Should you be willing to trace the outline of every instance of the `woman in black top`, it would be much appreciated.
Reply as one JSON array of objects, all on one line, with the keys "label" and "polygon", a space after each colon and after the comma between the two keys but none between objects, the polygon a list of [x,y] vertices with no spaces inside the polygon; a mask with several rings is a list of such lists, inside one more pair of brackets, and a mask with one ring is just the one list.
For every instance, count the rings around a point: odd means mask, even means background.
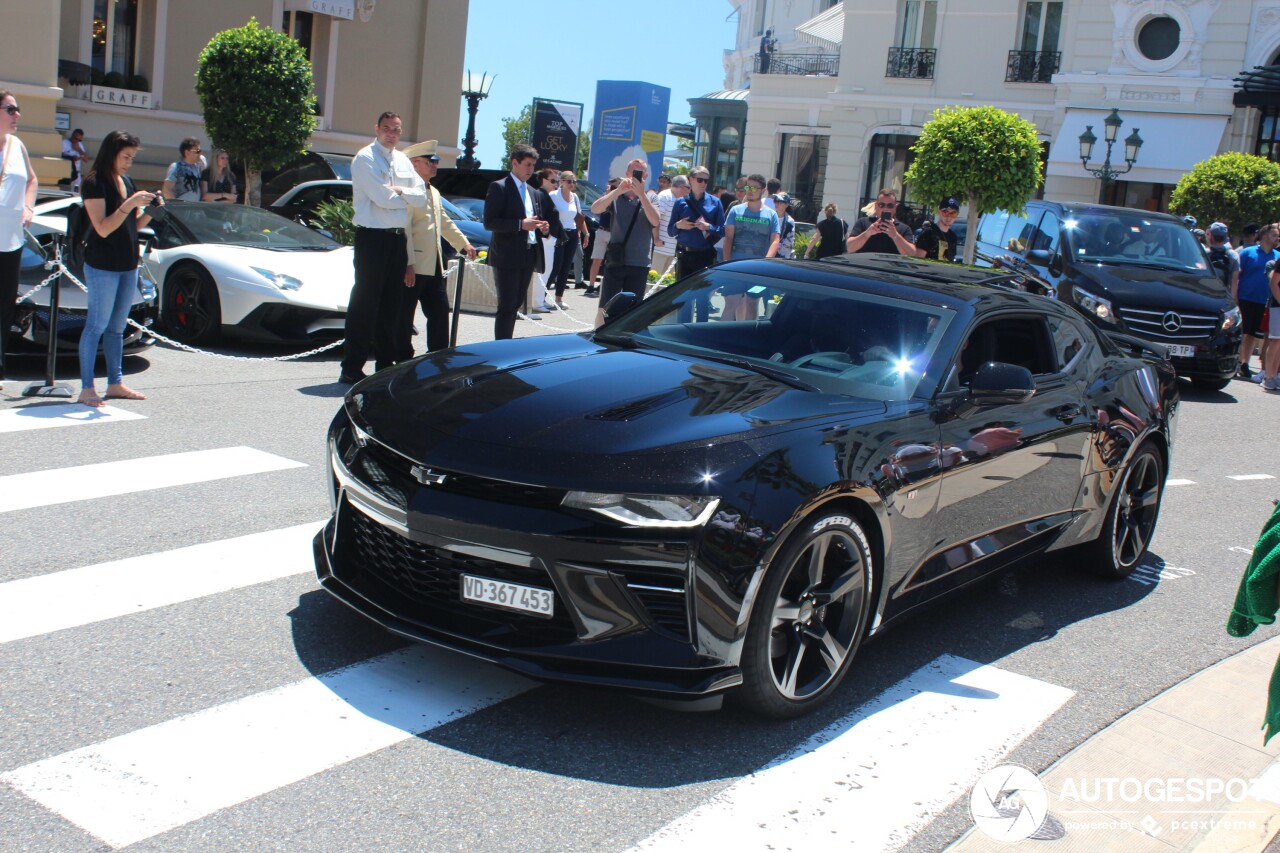
[{"label": "woman in black top", "polygon": [[137,288],[139,255],[137,231],[151,221],[151,215],[143,210],[149,205],[164,206],[159,193],[137,190],[127,175],[140,144],[139,139],[126,131],[118,130],[110,132],[103,141],[91,171],[83,182],[82,193],[85,209],[91,224],[84,252],[85,283],[88,290],[88,317],[80,338],[79,349],[82,388],[78,402],[94,407],[104,406],[106,401],[95,392],[94,367],[100,339],[103,345],[107,372],[107,399],[145,399],[144,395],[123,385],[123,333]]},{"label": "woman in black top", "polygon": [[848,223],[837,217],[838,209],[835,203],[828,203],[824,209],[824,219],[818,223],[817,228],[819,239],[814,255],[818,259],[834,256],[845,253],[846,247],[846,239],[849,228]]},{"label": "woman in black top", "polygon": [[201,176],[202,201],[234,203],[238,200],[238,195],[234,177],[229,164],[229,156],[226,150],[220,148],[215,150],[209,166]]}]

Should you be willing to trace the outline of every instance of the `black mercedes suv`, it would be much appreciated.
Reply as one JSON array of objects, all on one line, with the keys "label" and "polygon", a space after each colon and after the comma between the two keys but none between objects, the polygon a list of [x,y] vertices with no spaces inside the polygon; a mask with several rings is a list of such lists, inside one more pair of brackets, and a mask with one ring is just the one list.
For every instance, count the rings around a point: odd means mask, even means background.
[{"label": "black mercedes suv", "polygon": [[1097,204],[1038,200],[1030,202],[1022,216],[1001,210],[982,216],[977,233],[979,262],[1022,269],[1028,266],[1057,289],[1057,298],[1071,305],[1105,330],[1122,332],[1166,347],[1177,373],[1200,387],[1216,390],[1226,387],[1235,372],[1242,337],[1240,312],[1234,299],[1208,265],[1205,252],[1180,220],[1167,214]]}]

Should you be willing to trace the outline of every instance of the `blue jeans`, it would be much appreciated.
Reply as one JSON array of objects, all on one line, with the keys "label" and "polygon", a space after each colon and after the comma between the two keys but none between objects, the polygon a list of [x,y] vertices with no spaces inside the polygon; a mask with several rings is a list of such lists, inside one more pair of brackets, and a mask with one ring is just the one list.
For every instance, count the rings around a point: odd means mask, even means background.
[{"label": "blue jeans", "polygon": [[94,388],[94,369],[99,341],[103,344],[109,385],[121,384],[123,380],[122,360],[123,352],[123,333],[126,327],[129,310],[137,294],[138,272],[136,268],[125,272],[99,270],[86,263],[84,267],[85,283],[88,289],[88,317],[79,341],[79,356],[82,388],[90,389]]}]

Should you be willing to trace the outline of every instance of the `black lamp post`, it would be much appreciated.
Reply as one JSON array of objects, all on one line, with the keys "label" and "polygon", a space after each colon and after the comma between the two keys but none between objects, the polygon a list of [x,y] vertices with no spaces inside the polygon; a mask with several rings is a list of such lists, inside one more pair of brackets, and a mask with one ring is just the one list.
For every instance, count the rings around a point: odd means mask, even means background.
[{"label": "black lamp post", "polygon": [[1112,113],[1103,120],[1106,151],[1104,162],[1100,168],[1090,168],[1087,163],[1091,158],[1097,138],[1092,131],[1092,125],[1087,126],[1085,132],[1079,136],[1080,156],[1084,169],[1100,179],[1099,203],[1105,201],[1106,184],[1131,170],[1137,159],[1139,150],[1143,143],[1136,127],[1124,141],[1126,167],[1122,170],[1112,169],[1111,160],[1112,150],[1117,138],[1119,129],[1123,123],[1117,109],[1113,108]]},{"label": "black lamp post", "polygon": [[468,70],[464,75],[461,95],[467,100],[469,117],[467,130],[464,140],[464,154],[456,163],[458,169],[464,171],[473,171],[479,169],[481,163],[473,154],[478,141],[475,137],[475,120],[479,102],[487,97],[495,77],[489,77],[486,73],[476,74]]}]

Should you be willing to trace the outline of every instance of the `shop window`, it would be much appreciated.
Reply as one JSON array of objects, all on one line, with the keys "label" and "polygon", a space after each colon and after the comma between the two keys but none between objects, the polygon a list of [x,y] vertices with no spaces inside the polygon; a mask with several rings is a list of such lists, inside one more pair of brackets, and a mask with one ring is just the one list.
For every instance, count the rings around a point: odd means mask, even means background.
[{"label": "shop window", "polygon": [[128,78],[135,74],[138,27],[138,0],[95,0],[92,24],[90,66],[104,74],[115,72],[123,76],[124,80],[118,81],[117,88],[125,88]]},{"label": "shop window", "polygon": [[881,188],[893,188],[898,194],[898,201],[909,202],[909,188],[903,184],[903,178],[914,159],[914,153],[911,149],[918,137],[896,134],[878,134],[873,137],[869,160],[869,164],[863,197],[863,202],[874,199]]},{"label": "shop window", "polygon": [[783,190],[792,196],[793,204],[790,213],[798,221],[816,223],[819,205],[824,193],[828,139],[826,135],[803,134],[783,134],[779,159],[776,173],[782,183]]},{"label": "shop window", "polygon": [[712,186],[721,185],[732,187],[740,173],[741,163],[740,131],[736,124],[722,124],[716,139],[715,161],[712,178]]},{"label": "shop window", "polygon": [[328,57],[328,46],[330,19],[327,15],[316,15],[310,12],[287,10],[283,13],[281,31],[293,38],[303,49],[312,66],[312,74],[316,97],[315,113],[323,116]]}]

